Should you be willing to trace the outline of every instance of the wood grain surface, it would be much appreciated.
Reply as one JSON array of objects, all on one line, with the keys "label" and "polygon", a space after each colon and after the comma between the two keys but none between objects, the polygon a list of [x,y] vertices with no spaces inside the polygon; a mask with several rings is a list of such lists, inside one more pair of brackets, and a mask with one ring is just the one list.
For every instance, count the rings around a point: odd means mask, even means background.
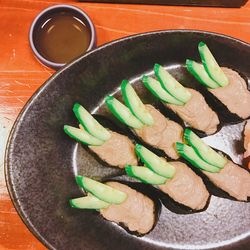
[{"label": "wood grain surface", "polygon": [[100,4],[80,3],[76,1],[44,0],[0,0],[0,76],[0,249],[16,249],[21,250],[42,249],[46,249],[29,231],[25,226],[17,214],[12,204],[6,188],[4,173],[4,155],[5,147],[9,132],[18,114],[24,105],[31,96],[42,84],[47,79],[54,73],[54,71],[40,64],[34,57],[28,43],[28,34],[30,25],[35,16],[43,9],[51,5],[59,3],[66,3],[78,6],[88,13],[93,20],[97,29],[98,45],[106,43],[112,40],[142,32],[165,29],[194,29],[218,32],[238,38],[250,43],[250,2],[240,9],[207,8],[195,7],[179,7],[136,5],[106,4]]}]

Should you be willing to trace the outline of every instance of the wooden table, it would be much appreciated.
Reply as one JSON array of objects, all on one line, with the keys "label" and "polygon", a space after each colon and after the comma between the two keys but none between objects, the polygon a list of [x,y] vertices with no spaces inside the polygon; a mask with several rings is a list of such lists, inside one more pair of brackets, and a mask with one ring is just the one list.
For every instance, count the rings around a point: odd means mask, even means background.
[{"label": "wooden table", "polygon": [[[0,0],[0,37],[2,40],[0,44],[0,161],[0,249],[18,249],[22,250],[41,249],[45,249],[43,245],[29,232],[17,214],[12,204],[6,188],[4,173],[4,156],[5,146],[9,132],[18,114],[26,102],[41,84],[55,72],[43,66],[34,57],[28,43],[28,35],[29,27],[33,19],[41,10],[50,5],[62,2],[59,0]],[[76,5],[86,11],[93,20],[97,29],[98,45],[105,43],[118,38],[147,31],[166,29],[194,29],[218,32],[236,37],[250,43],[250,2],[240,9],[207,8],[154,6],[138,5],[104,4],[76,3],[78,2],[69,0],[63,2]]]}]

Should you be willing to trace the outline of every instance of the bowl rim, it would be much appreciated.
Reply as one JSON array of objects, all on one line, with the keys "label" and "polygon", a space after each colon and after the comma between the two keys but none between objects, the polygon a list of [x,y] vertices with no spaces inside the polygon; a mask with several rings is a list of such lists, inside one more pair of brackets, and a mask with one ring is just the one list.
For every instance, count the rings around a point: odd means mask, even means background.
[{"label": "bowl rim", "polygon": [[72,11],[76,12],[84,19],[84,23],[88,25],[89,26],[90,34],[90,41],[89,45],[87,49],[84,53],[85,53],[91,50],[96,47],[96,32],[94,24],[91,19],[86,12],[79,8],[75,6],[66,4],[56,4],[58,5],[53,5],[49,7],[42,10],[33,20],[29,30],[29,43],[32,50],[37,59],[43,64],[54,69],[58,69],[63,67],[64,66],[69,63],[58,63],[51,61],[43,56],[41,54],[37,49],[35,45],[35,43],[33,37],[35,30],[35,28],[40,19],[47,15],[50,11],[55,10],[65,9],[67,11]]},{"label": "bowl rim", "polygon": [[[120,38],[104,44],[86,53],[67,64],[51,76],[36,90],[23,107],[15,120],[8,137],[5,149],[4,160],[4,173],[6,184],[7,189],[13,205],[19,216],[25,225],[28,229],[43,245],[49,249],[56,249],[40,234],[32,223],[22,210],[13,185],[10,174],[9,168],[10,166],[8,157],[10,152],[11,146],[13,143],[15,133],[19,123],[23,118],[25,114],[27,109],[48,84],[59,75],[76,63],[77,63],[92,54],[114,45],[121,42],[128,41],[135,38],[143,36],[149,36],[159,34],[184,33],[194,33],[215,36],[228,39],[236,43],[241,44],[250,48],[250,43],[244,41],[240,39],[227,35],[215,32],[206,31],[202,30],[186,29],[170,29],[166,30],[159,30],[141,33]],[[229,242],[230,245],[233,242]]]}]

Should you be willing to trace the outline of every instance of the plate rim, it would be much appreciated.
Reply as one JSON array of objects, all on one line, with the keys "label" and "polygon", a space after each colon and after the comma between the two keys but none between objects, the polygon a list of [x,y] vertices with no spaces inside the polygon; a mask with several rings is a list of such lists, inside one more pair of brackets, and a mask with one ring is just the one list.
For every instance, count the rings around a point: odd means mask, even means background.
[{"label": "plate rim", "polygon": [[13,124],[8,137],[5,148],[4,159],[4,175],[7,189],[13,205],[19,216],[26,227],[43,245],[49,249],[56,249],[38,232],[36,228],[25,214],[22,209],[21,205],[19,203],[17,195],[15,191],[14,184],[12,181],[10,174],[10,170],[9,155],[11,146],[14,141],[14,136],[17,127],[19,123],[24,117],[27,110],[32,103],[47,86],[50,82],[73,65],[77,63],[92,54],[114,45],[118,43],[122,42],[139,37],[145,36],[149,36],[159,34],[184,33],[192,33],[215,36],[228,39],[234,42],[241,44],[250,48],[250,43],[246,42],[242,40],[225,34],[195,29],[168,29],[166,30],[158,30],[140,33],[131,35],[114,40],[106,43],[80,56],[69,63],[49,77],[32,95],[25,104],[17,116]]}]

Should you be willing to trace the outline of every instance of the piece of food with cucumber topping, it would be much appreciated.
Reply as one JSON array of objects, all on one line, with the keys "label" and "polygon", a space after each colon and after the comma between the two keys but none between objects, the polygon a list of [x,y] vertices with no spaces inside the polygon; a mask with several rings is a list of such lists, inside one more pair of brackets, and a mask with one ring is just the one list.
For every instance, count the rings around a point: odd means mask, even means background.
[{"label": "piece of food with cucumber topping", "polygon": [[140,129],[134,129],[134,131],[138,137],[142,139],[146,143],[154,147],[164,151],[165,154],[173,159],[178,159],[179,155],[175,148],[175,142],[182,142],[183,130],[182,126],[166,117],[158,110],[150,104],[145,104],[146,108],[151,114],[155,121],[155,123],[151,126],[145,126]]},{"label": "piece of food with cucumber topping", "polygon": [[85,129],[88,132],[93,136],[101,140],[106,141],[109,139],[110,139],[111,135],[109,131],[100,124],[85,108],[78,103],[75,103],[73,109],[73,111],[75,115],[80,123]]},{"label": "piece of food with cucumber topping", "polygon": [[161,84],[162,88],[163,88],[171,95],[176,99],[185,104],[186,103],[189,101],[192,95],[187,88],[183,87],[171,74],[160,65],[159,64],[155,64],[154,67],[154,71],[157,78]]},{"label": "piece of food with cucumber topping", "polygon": [[[90,150],[106,163],[112,166],[116,166],[120,168],[124,168],[126,164],[137,164],[137,158],[134,151],[134,145],[132,141],[126,136],[110,130],[104,127],[89,113],[81,106],[78,104],[74,104],[74,112],[80,123],[80,128],[76,128],[71,126],[65,125],[64,128],[65,133],[75,140],[82,143],[82,144],[87,145]],[[108,134],[108,139],[104,140],[99,139],[102,130],[107,136]],[[99,138],[95,137],[94,134],[97,135],[98,132]],[[89,127],[86,132],[85,127]],[[92,135],[88,132],[89,131],[92,131]],[[82,124],[86,124],[84,128]],[[99,132],[96,131],[100,128]],[[87,117],[85,121],[85,116]]]},{"label": "piece of food with cucumber topping", "polygon": [[126,105],[123,104],[113,97],[111,96],[106,97],[105,101],[107,105],[110,110],[120,121],[133,128],[140,128],[143,126],[136,125],[135,127],[136,120],[140,121],[140,123],[144,126],[151,126],[154,124],[154,120],[150,113],[146,108],[146,107],[141,100],[133,88],[129,83],[127,80],[123,80],[121,84],[121,87],[122,95]]},{"label": "piece of food with cucumber topping", "polygon": [[218,129],[220,122],[218,116],[208,105],[205,99],[202,95],[202,94],[195,90],[190,88],[189,91],[192,95],[191,99],[185,104],[181,106],[170,104],[165,103],[164,105],[175,113],[190,127],[200,131],[208,135],[215,133]]},{"label": "piece of food with cucumber topping", "polygon": [[76,181],[79,186],[83,188],[84,188],[84,190],[90,193],[99,199],[111,204],[119,204],[125,201],[127,197],[126,193],[122,192],[111,187],[107,185],[87,177],[78,175],[76,178]]},{"label": "piece of food with cucumber topping", "polygon": [[104,184],[83,176],[77,176],[77,183],[88,192],[92,192],[87,195],[88,196],[77,198],[70,200],[70,204],[73,208],[84,209],[91,209],[98,210],[103,217],[108,220],[116,223],[123,226],[131,232],[141,235],[145,234],[152,230],[154,226],[157,215],[156,207],[153,201],[149,197],[126,185],[115,181],[109,181]]},{"label": "piece of food with cucumber topping", "polygon": [[211,99],[211,103],[216,107],[222,115],[229,117],[230,121],[235,121],[241,119],[245,119],[250,117],[250,93],[248,90],[247,82],[239,75],[239,73],[231,69],[224,67],[220,67],[218,63],[211,52],[208,47],[204,42],[199,42],[198,48],[201,58],[203,65],[188,59],[186,62],[187,70],[203,85],[205,85],[208,90],[213,96]]},{"label": "piece of food with cucumber topping", "polygon": [[135,145],[134,144],[127,136],[111,131],[111,138],[103,144],[100,146],[89,146],[90,149],[96,154],[104,161],[110,165],[113,166],[117,166],[120,168],[124,168],[126,164],[132,164],[136,165],[137,163],[137,158],[135,154],[134,149]]},{"label": "piece of food with cucumber topping", "polygon": [[[142,79],[144,84],[149,91],[155,96],[161,100],[166,107],[171,110],[179,116],[187,125],[196,129],[206,134],[212,134],[216,132],[220,122],[218,117],[216,113],[209,107],[204,98],[199,92],[193,89],[184,87],[169,73],[161,66],[159,64],[155,64],[154,70],[159,82],[152,78],[153,77],[145,76]],[[173,98],[179,102],[177,103],[172,101],[167,98],[169,95]],[[160,81],[161,86],[158,85]]]},{"label": "piece of food with cucumber topping", "polygon": [[217,152],[204,143],[201,139],[190,130],[186,130],[184,134],[185,139],[190,146],[181,143],[177,143],[176,147],[181,156],[191,163],[194,166],[198,168],[208,177],[211,182],[234,198],[238,200],[246,201],[250,194],[250,175],[248,171],[239,166],[235,164],[230,160],[225,157],[220,153]]},{"label": "piece of food with cucumber topping", "polygon": [[121,89],[122,95],[126,105],[128,106],[130,110],[142,123],[146,125],[151,126],[154,124],[154,120],[152,116],[143,103],[133,88],[129,83],[127,80],[123,80],[121,85]]},{"label": "piece of food with cucumber topping", "polygon": [[64,125],[64,131],[68,136],[77,141],[82,143],[83,144],[88,145],[99,146],[103,144],[105,142],[93,136],[86,131],[82,128],[83,129],[73,127],[68,125]]},{"label": "piece of food with cucumber topping", "polygon": [[90,194],[86,195],[88,196],[76,198],[69,200],[71,207],[81,209],[91,209],[98,210],[104,208],[108,208],[106,207],[110,206],[110,203],[108,203]]},{"label": "piece of food with cucumber topping", "polygon": [[186,65],[187,69],[201,84],[210,89],[210,88],[213,89],[220,87],[220,85],[212,79],[210,77],[206,71],[203,65],[192,60],[188,59],[186,61]]},{"label": "piece of food with cucumber topping", "polygon": [[166,103],[168,103],[178,105],[182,105],[185,103],[183,102],[178,100],[170,94],[162,87],[160,82],[153,78],[154,77],[144,75],[142,78],[142,81],[144,85],[151,93],[162,101]]},{"label": "piece of food with cucumber topping", "polygon": [[229,194],[232,197],[240,201],[247,201],[250,196],[250,174],[248,171],[229,160],[228,160],[226,164],[223,169],[219,172],[217,173],[212,173],[204,171],[203,172],[209,179],[210,181],[222,190]]},{"label": "piece of food with cucumber topping", "polygon": [[219,168],[208,163],[201,158],[192,147],[182,143],[178,143],[177,141],[176,146],[177,150],[182,157],[188,161],[194,166],[198,168],[208,172],[215,173],[220,171],[220,168]]},{"label": "piece of food with cucumber topping", "polygon": [[137,179],[147,184],[156,185],[164,184],[167,180],[168,179],[164,177],[157,174],[153,171],[151,170],[147,167],[140,166],[136,166],[126,165],[125,170],[128,175]]},{"label": "piece of food with cucumber topping", "polygon": [[213,55],[207,46],[204,42],[200,42],[198,46],[198,48],[201,58],[203,65],[206,71],[210,77],[212,79],[216,82],[217,82],[219,86],[223,87],[227,85],[228,85],[229,82],[227,77],[223,71],[218,64]]},{"label": "piece of food with cucumber topping", "polygon": [[205,208],[208,202],[210,195],[201,177],[199,176],[193,171],[183,162],[176,161],[168,163],[175,167],[176,171],[175,175],[172,179],[168,179],[165,184],[157,186],[160,190],[170,196],[176,202],[194,210],[197,211],[201,210]]},{"label": "piece of food with cucumber topping", "polygon": [[[137,118],[130,110],[132,110],[133,102],[130,102],[130,109],[129,109],[123,104],[114,97],[108,96],[105,100],[108,107],[112,114],[122,122],[129,126],[133,132],[145,142],[150,145],[157,148],[162,150],[170,157],[178,160],[179,156],[175,148],[175,143],[178,141],[182,142],[183,129],[179,124],[167,118],[151,105],[147,104],[144,104],[140,101],[142,100],[138,101],[140,108],[138,108],[135,114],[137,113]],[[132,96],[133,98],[140,99],[132,87],[127,81],[123,81],[123,91],[127,97],[123,99],[130,100],[131,96],[129,94],[133,93]],[[152,117],[153,121],[154,121],[152,125],[145,124],[139,118],[138,112],[143,116],[143,114],[147,113],[148,117]],[[127,91],[130,90],[131,92]]]},{"label": "piece of food with cucumber topping", "polygon": [[232,114],[237,117],[231,121],[246,119],[250,117],[250,92],[248,89],[248,85],[247,83],[239,73],[231,69],[223,67],[222,70],[226,75],[229,81],[229,84],[223,87],[212,89],[208,89],[209,91],[215,98],[211,98],[214,104],[214,106],[218,107],[218,111],[221,115],[228,116]]},{"label": "piece of food with cucumber topping", "polygon": [[115,117],[120,121],[130,127],[139,129],[143,127],[144,125],[140,120],[133,115],[131,111],[127,107],[114,97],[112,96],[108,96],[105,98],[105,102],[108,108]]},{"label": "piece of food with cucumber topping", "polygon": [[201,178],[192,171],[186,164],[179,162],[167,162],[166,159],[162,158],[158,156],[141,145],[136,145],[136,152],[142,161],[147,167],[135,166],[125,166],[126,173],[130,176],[139,180],[145,183],[153,185],[172,198],[176,202],[194,210],[199,210],[203,209],[206,205],[209,197],[209,194]]},{"label": "piece of food with cucumber topping", "polygon": [[127,199],[122,203],[118,205],[113,204],[107,208],[101,209],[100,212],[103,217],[108,220],[114,222],[118,224],[123,224],[129,231],[134,232],[140,235],[143,235],[150,232],[153,229],[157,215],[156,207],[152,199],[145,195],[126,185],[122,184],[118,182],[112,182],[106,182],[107,185],[120,191],[126,193]]},{"label": "piece of food with cucumber topping", "polygon": [[154,172],[159,175],[163,177],[171,179],[174,175],[176,171],[175,167],[168,163],[165,158],[157,156],[157,155],[145,147],[139,144],[136,144],[135,149],[137,155],[146,166]]},{"label": "piece of food with cucumber topping", "polygon": [[225,166],[227,162],[227,158],[218,153],[201,140],[194,132],[189,129],[185,129],[184,134],[184,139],[195,151],[199,156],[203,160],[208,163],[216,167],[221,169]]}]

